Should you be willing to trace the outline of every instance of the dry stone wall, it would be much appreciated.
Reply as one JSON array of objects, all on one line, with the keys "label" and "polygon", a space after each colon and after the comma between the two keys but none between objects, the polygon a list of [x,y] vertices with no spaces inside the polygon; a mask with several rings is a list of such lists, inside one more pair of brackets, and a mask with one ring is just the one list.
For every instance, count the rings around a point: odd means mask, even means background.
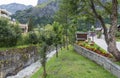
[{"label": "dry stone wall", "polygon": [[5,77],[17,74],[17,72],[18,72],[27,66],[37,61],[39,58],[36,46],[31,46],[24,48],[20,48],[12,49],[4,51],[0,51],[0,78],[5,78]]}]

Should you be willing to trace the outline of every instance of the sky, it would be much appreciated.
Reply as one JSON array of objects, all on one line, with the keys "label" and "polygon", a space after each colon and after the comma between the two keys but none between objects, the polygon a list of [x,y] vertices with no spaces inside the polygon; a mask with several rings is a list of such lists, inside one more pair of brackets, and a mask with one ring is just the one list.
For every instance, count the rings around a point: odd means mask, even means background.
[{"label": "sky", "polygon": [[0,5],[5,4],[14,3],[18,3],[27,5],[31,5],[35,6],[36,5],[38,0],[0,0]]}]

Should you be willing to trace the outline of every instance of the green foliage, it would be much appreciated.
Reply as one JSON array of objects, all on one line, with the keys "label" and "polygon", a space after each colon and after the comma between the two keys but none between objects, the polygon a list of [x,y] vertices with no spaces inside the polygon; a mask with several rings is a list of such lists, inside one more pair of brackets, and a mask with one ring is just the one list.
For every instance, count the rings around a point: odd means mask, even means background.
[{"label": "green foliage", "polygon": [[54,43],[55,45],[59,45],[60,41],[61,43],[62,33],[61,26],[58,22],[54,22],[53,25],[54,37]]},{"label": "green foliage", "polygon": [[22,34],[17,43],[17,45],[28,45],[29,44],[28,41],[28,34],[24,34],[26,33]]},{"label": "green foliage", "polygon": [[8,47],[15,46],[16,45],[18,40],[21,35],[21,32],[17,30],[20,30],[18,26],[16,25],[10,24],[7,19],[2,18],[1,20],[0,18],[0,47]]},{"label": "green foliage", "polygon": [[62,26],[57,22],[54,22],[53,25],[54,37],[54,45],[56,49],[56,57],[58,57],[58,46],[62,44],[62,31],[60,27]]},{"label": "green foliage", "polygon": [[16,13],[12,15],[12,19],[13,18],[17,19],[20,23],[26,24],[27,23],[29,18],[30,18],[32,10],[32,8],[29,8],[29,9],[21,11],[22,10],[16,11]]},{"label": "green foliage", "polygon": [[53,34],[51,33],[47,30],[43,30],[40,34],[40,40],[41,44],[40,42],[41,46],[40,44],[41,49],[40,47],[41,50],[39,50],[41,63],[44,71],[43,72],[43,77],[46,78],[47,74],[46,69],[46,59],[47,61],[46,57],[47,59],[46,55],[47,57],[47,52],[49,52],[50,48],[50,47],[53,43]]},{"label": "green foliage", "polygon": [[[46,6],[49,6],[50,3],[55,2],[55,0],[49,0],[48,3],[42,4],[35,7],[34,7],[21,11],[20,10],[16,12],[16,13],[12,15],[12,18],[14,18],[20,22],[20,23],[25,24],[29,22],[29,18],[32,18],[33,22],[33,27],[37,26],[37,24],[41,24],[39,25],[43,24],[46,25],[46,24],[54,22],[53,21],[53,15],[54,11],[53,13],[54,10],[51,11],[51,8],[50,11]],[[45,11],[48,11],[49,10],[49,12],[49,13]],[[48,10],[44,10],[44,8],[46,9]]]},{"label": "green foliage", "polygon": [[39,36],[37,35],[38,34],[32,31],[28,33],[23,33],[21,37],[20,36],[18,43],[17,41],[17,45],[23,45],[34,44],[38,44],[39,42]]},{"label": "green foliage", "polygon": [[100,32],[99,30],[97,33],[97,38],[101,38],[102,34],[101,30]]},{"label": "green foliage", "polygon": [[29,18],[28,27],[28,32],[32,31],[33,29],[33,22],[34,22],[32,18],[32,17]]},{"label": "green foliage", "polygon": [[29,44],[37,44],[38,42],[38,37],[36,33],[32,31],[28,33],[28,40],[27,40]]},{"label": "green foliage", "polygon": [[120,37],[120,32],[118,31],[117,30],[115,36],[118,37]]},{"label": "green foliage", "polygon": [[120,31],[116,31],[116,32],[115,36],[117,41],[120,42]]},{"label": "green foliage", "polygon": [[55,21],[59,22],[62,26],[62,35],[63,33],[62,38],[64,42],[63,41],[64,48],[66,45],[68,49],[69,39],[70,41],[69,36],[69,30],[70,26],[69,28],[71,20],[70,19],[72,18],[71,15],[72,17],[71,13],[72,15],[71,11],[72,12],[70,8],[71,8],[69,1],[71,0],[61,0],[59,3],[59,9],[55,16]]},{"label": "green foliage", "polygon": [[45,66],[47,59],[47,57],[46,57],[48,49],[48,45],[46,43],[42,42],[41,44],[41,48],[39,48],[40,57],[40,61],[43,67]]}]

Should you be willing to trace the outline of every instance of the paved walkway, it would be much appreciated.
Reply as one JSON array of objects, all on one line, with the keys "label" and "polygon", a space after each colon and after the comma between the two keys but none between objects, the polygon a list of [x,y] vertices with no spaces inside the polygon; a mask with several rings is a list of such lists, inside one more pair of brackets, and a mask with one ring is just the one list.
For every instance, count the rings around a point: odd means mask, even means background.
[{"label": "paved walkway", "polygon": [[[18,74],[14,76],[10,76],[6,78],[30,78],[33,74],[34,73],[41,67],[40,61],[38,61],[34,63],[24,69],[17,73]],[[55,50],[51,52],[47,55],[48,59],[48,60],[54,55],[56,51]]]},{"label": "paved walkway", "polygon": [[[102,48],[107,51],[107,45],[105,41],[104,36],[101,36],[103,37],[99,39],[96,37],[94,37],[94,42]],[[119,50],[120,52],[120,42],[117,42],[117,47]]]}]

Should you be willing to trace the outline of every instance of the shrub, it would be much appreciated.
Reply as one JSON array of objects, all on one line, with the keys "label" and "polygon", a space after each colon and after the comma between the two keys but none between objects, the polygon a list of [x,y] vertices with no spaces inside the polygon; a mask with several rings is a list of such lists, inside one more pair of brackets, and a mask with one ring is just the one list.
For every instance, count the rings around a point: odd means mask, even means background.
[{"label": "shrub", "polygon": [[100,31],[98,31],[97,36],[97,38],[101,38],[102,34],[102,32]]},{"label": "shrub", "polygon": [[115,35],[116,37],[120,37],[120,32],[118,30]]},{"label": "shrub", "polygon": [[17,43],[17,45],[25,45],[29,44],[28,39],[28,34],[24,33],[25,34],[22,34]]},{"label": "shrub", "polygon": [[38,37],[36,33],[32,31],[28,33],[28,43],[32,44],[36,44],[40,41],[38,41]]},{"label": "shrub", "polygon": [[[9,24],[8,20],[3,18],[1,19],[0,20],[0,47],[8,47],[15,46],[18,40],[18,35],[17,37],[18,34],[18,32],[17,34],[14,28],[14,25],[13,24]],[[19,34],[19,36],[20,36],[20,35]]]}]

